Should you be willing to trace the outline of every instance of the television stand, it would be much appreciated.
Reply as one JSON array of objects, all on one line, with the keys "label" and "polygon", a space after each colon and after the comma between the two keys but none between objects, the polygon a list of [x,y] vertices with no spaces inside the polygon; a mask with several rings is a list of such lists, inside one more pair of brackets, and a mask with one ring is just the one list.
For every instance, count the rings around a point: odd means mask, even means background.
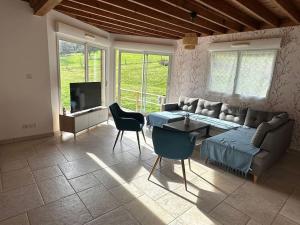
[{"label": "television stand", "polygon": [[76,134],[79,132],[89,128],[95,126],[100,123],[107,121],[108,121],[108,108],[103,106],[98,106],[100,107],[97,107],[77,112],[64,115],[59,115],[60,129],[60,131],[69,132],[74,134],[74,138],[76,139]]}]

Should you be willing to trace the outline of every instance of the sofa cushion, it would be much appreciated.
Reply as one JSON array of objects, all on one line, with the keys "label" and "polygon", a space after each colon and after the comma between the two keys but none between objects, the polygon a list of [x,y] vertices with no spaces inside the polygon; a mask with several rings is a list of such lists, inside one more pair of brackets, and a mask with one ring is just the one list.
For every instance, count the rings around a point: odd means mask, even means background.
[{"label": "sofa cushion", "polygon": [[219,119],[234,122],[243,125],[244,123],[247,111],[247,108],[242,108],[237,106],[233,106],[225,103],[223,103],[221,109],[221,111],[219,115]]},{"label": "sofa cushion", "polygon": [[262,111],[251,109],[249,109],[246,116],[245,122],[244,126],[245,125],[249,127],[256,128],[263,122],[266,122],[271,120],[274,115],[274,113],[272,112]]},{"label": "sofa cushion", "polygon": [[196,109],[198,101],[198,98],[192,98],[181,96],[180,96],[179,100],[178,105],[181,110],[189,112],[194,113]]},{"label": "sofa cushion", "polygon": [[219,116],[222,104],[221,102],[214,102],[205,100],[200,98],[198,101],[197,107],[195,113],[211,117],[218,118],[218,116]]},{"label": "sofa cushion", "polygon": [[284,113],[280,114],[276,116],[273,117],[272,120],[271,119],[268,123],[272,126],[272,129],[275,129],[286,123],[288,120],[288,115],[287,113]]},{"label": "sofa cushion", "polygon": [[286,113],[282,113],[273,117],[272,120],[271,120],[267,122],[263,122],[258,126],[254,136],[253,136],[252,140],[252,144],[257,147],[260,147],[264,139],[268,132],[276,129],[284,124],[288,121],[288,114]]},{"label": "sofa cushion", "polygon": [[257,128],[255,133],[253,137],[252,138],[251,142],[254,146],[259,148],[261,145],[267,133],[273,129],[272,125],[267,122],[262,122]]}]

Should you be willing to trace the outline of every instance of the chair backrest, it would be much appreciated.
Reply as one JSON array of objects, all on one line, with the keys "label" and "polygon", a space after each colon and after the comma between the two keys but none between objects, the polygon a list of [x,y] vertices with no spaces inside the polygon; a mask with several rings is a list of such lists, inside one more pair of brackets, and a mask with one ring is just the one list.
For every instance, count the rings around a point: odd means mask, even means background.
[{"label": "chair backrest", "polygon": [[119,103],[114,103],[109,106],[109,107],[113,118],[117,128],[118,128],[118,125],[119,119],[121,116],[122,111],[118,104]]},{"label": "chair backrest", "polygon": [[195,146],[195,142],[196,138],[188,133],[176,131],[173,131],[165,129],[158,127],[153,127],[152,138],[155,153],[163,157],[171,159],[186,159],[190,157],[192,153]]}]

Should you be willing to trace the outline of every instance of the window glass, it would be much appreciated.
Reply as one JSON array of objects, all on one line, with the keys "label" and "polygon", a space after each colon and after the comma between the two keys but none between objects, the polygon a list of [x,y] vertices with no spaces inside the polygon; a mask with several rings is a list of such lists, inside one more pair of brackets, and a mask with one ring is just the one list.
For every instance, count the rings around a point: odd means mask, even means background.
[{"label": "window glass", "polygon": [[250,50],[248,51],[238,51],[216,52],[211,52],[211,64],[210,75],[209,90],[213,92],[237,95],[248,97],[255,97],[262,98],[266,97],[271,83],[277,50]]},{"label": "window glass", "polygon": [[211,67],[210,71],[211,71],[210,81],[209,86],[210,84],[210,90],[214,92],[230,94],[232,93],[234,85],[234,80],[236,71],[238,55],[238,52],[212,52],[211,55]]}]

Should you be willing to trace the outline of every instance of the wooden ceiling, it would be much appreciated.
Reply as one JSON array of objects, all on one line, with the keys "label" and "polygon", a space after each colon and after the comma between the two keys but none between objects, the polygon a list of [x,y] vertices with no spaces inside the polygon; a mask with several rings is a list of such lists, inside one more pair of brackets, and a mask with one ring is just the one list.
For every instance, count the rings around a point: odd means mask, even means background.
[{"label": "wooden ceiling", "polygon": [[[300,24],[300,0],[28,0],[36,15],[44,15],[53,8],[60,12],[102,29],[112,33],[175,39],[182,38],[185,33],[195,32],[198,36],[202,36],[262,29],[298,25]],[[197,15],[192,19],[192,13]]]}]

